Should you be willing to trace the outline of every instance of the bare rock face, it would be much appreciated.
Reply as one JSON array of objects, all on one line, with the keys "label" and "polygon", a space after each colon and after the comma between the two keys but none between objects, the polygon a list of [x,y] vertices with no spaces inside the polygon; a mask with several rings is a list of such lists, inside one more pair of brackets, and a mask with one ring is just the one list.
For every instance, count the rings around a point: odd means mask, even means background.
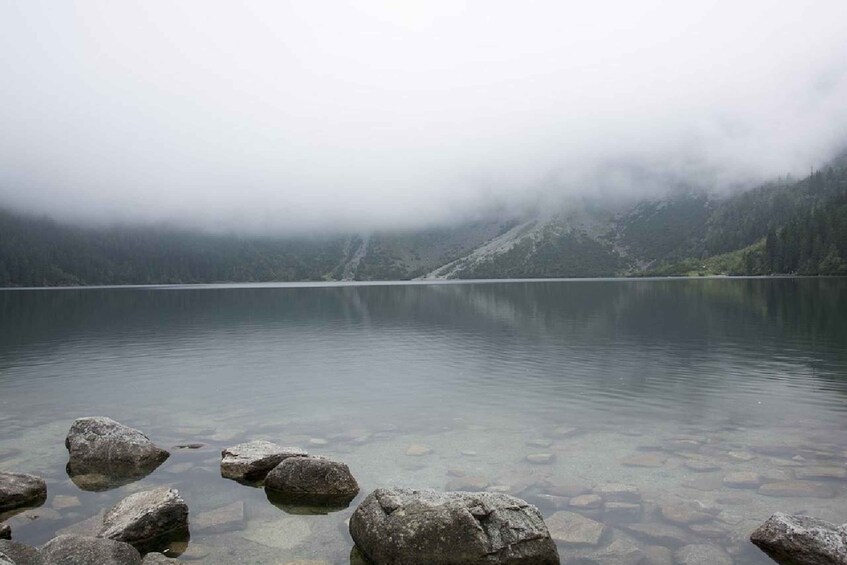
[{"label": "bare rock face", "polygon": [[0,540],[0,553],[4,554],[16,565],[42,565],[42,562],[38,560],[38,553],[35,548],[21,543],[7,540]]},{"label": "bare rock face", "polygon": [[374,565],[447,565],[476,564],[516,565],[559,565],[559,557],[556,547],[538,510],[524,501],[505,494],[491,493],[444,492],[395,488],[376,490],[366,497],[353,514],[350,521],[350,532],[358,548]]},{"label": "bare rock face", "polygon": [[161,487],[152,490],[136,493],[124,499],[106,513],[98,537],[125,542],[142,549],[159,549],[158,545],[167,545],[165,542],[186,536],[188,529],[188,508],[176,489]]},{"label": "bare rock face", "polygon": [[75,420],[68,433],[65,443],[69,453],[67,472],[78,486],[85,490],[104,490],[117,487],[142,478],[150,473],[169,457],[169,452],[158,447],[143,433],[105,417],[88,417]]},{"label": "bare rock face", "polygon": [[142,565],[173,565],[178,562],[172,560],[167,557],[161,553],[149,553],[144,556],[142,561]]},{"label": "bare rock face", "polygon": [[274,443],[262,440],[257,440],[238,445],[222,450],[221,473],[223,477],[239,481],[251,482],[263,480],[267,474],[284,460],[290,457],[306,457],[308,452],[296,447],[283,447]]},{"label": "bare rock face", "polygon": [[41,505],[46,499],[47,490],[45,480],[32,475],[15,473],[0,473],[0,513],[22,508]]},{"label": "bare rock face", "polygon": [[359,486],[346,464],[321,457],[292,457],[284,460],[268,474],[265,480],[265,490],[280,502],[302,503],[315,505],[346,506],[359,493]]},{"label": "bare rock face", "polygon": [[44,545],[38,553],[38,557],[41,563],[53,565],[141,565],[141,557],[138,551],[129,544],[114,540],[70,535],[65,535],[54,538]]},{"label": "bare rock face", "polygon": [[840,526],[821,520],[806,516],[792,516],[777,512],[751,534],[751,541],[781,565],[847,565],[847,524]]}]

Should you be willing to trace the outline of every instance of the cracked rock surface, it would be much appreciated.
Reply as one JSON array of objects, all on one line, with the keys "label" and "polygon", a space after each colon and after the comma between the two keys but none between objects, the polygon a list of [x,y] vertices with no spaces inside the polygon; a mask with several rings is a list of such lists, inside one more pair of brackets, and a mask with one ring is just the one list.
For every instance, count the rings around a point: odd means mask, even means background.
[{"label": "cracked rock surface", "polygon": [[783,565],[847,565],[847,524],[840,526],[821,520],[807,516],[788,515],[777,512],[751,534],[750,540],[777,562]]},{"label": "cracked rock surface", "polygon": [[307,452],[297,447],[286,447],[264,440],[256,440],[230,447],[221,451],[221,473],[223,477],[239,481],[262,481],[268,473],[284,460],[290,457],[307,457]]},{"label": "cracked rock surface", "polygon": [[177,532],[188,531],[188,507],[176,489],[161,487],[152,490],[136,493],[125,498],[105,514],[102,528],[97,537],[125,542],[137,547],[144,547],[149,543]]},{"label": "cracked rock surface", "polygon": [[10,511],[18,508],[39,505],[45,501],[47,492],[45,480],[32,475],[16,473],[0,473],[0,512]]},{"label": "cracked rock surface", "polygon": [[376,565],[402,564],[407,565],[487,564],[508,565],[559,565],[557,549],[538,510],[527,502],[505,494],[482,492],[446,492],[393,488],[374,490],[357,508],[350,520],[350,533],[361,552]]}]

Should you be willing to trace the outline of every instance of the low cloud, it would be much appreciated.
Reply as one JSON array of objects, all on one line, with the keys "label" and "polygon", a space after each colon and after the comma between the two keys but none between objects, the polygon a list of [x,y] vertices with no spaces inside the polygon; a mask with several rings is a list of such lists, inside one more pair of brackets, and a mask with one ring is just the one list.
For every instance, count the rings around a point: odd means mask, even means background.
[{"label": "low cloud", "polygon": [[193,227],[281,232],[415,227],[454,220],[496,208],[515,209],[583,194],[620,198],[654,194],[688,184],[726,191],[785,173],[800,175],[844,149],[847,138],[847,54],[844,1],[742,2],[599,1],[586,6],[554,1],[504,2],[359,2],[89,1],[82,3],[19,0],[0,5],[0,205],[85,222],[168,222]]}]

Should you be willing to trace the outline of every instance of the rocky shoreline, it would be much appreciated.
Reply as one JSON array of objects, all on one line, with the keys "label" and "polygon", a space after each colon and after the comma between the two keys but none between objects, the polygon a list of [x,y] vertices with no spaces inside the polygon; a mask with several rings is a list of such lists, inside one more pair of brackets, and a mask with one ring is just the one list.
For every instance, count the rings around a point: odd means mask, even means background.
[{"label": "rocky shoreline", "polygon": [[[350,563],[396,564],[453,563],[520,564],[587,563],[599,565],[731,565],[736,561],[719,545],[701,540],[726,533],[720,519],[721,509],[694,501],[678,500],[657,505],[644,501],[638,488],[624,484],[602,484],[591,487],[554,482],[520,489],[520,498],[481,479],[455,471],[446,492],[427,489],[377,489],[364,498],[348,521],[354,544]],[[187,547],[191,529],[210,532],[244,515],[244,504],[234,503],[189,519],[189,508],[175,488],[162,487],[134,493],[87,521],[83,534],[62,532],[38,549],[13,541],[11,527],[1,521],[47,501],[47,484],[37,476],[0,472],[0,565],[166,563],[179,554],[173,547]],[[359,493],[359,483],[345,463],[257,439],[221,451],[220,476],[251,487],[262,486],[269,501],[275,504],[333,510],[347,507]],[[64,441],[69,455],[67,474],[78,488],[95,493],[128,484],[153,473],[171,455],[139,431],[102,416],[75,420]],[[750,540],[780,564],[847,564],[847,524],[841,527],[809,517],[775,514],[751,535]],[[778,480],[748,472],[728,473],[722,483],[730,489],[756,489],[764,496],[831,496],[825,485],[814,481],[844,470],[809,467],[790,479]],[[645,453],[623,461],[624,465],[639,467],[660,465],[661,454]],[[552,463],[554,454],[537,453],[526,457],[531,466]],[[693,473],[714,470],[708,461],[690,458]],[[432,451],[427,446],[413,445],[406,451],[409,457],[423,457]],[[645,512],[657,513],[663,523],[641,522]],[[58,495],[52,505],[74,504],[72,497]],[[545,521],[536,506],[556,510]],[[627,535],[612,534],[610,524]],[[550,445],[540,439],[535,448]],[[200,445],[178,446],[192,450]]]}]

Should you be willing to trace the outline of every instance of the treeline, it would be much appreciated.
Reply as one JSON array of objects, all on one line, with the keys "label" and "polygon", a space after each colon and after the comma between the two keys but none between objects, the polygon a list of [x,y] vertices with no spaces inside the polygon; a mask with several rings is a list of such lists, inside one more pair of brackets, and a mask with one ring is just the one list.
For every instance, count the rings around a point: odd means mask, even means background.
[{"label": "treeline", "polygon": [[804,275],[847,275],[847,167],[837,166],[813,173],[800,181],[771,184],[737,195],[719,204],[707,222],[704,244],[705,253],[698,257],[675,262],[666,262],[652,266],[642,274],[655,275],[683,275],[702,274],[753,275],[795,274]]},{"label": "treeline", "polygon": [[344,241],[340,238],[297,238],[241,237],[198,233],[178,230],[128,227],[103,229],[78,227],[60,224],[50,219],[21,215],[0,209],[0,286],[13,287],[105,284],[160,284],[321,280],[334,269],[342,255]]},{"label": "treeline", "polygon": [[[766,238],[764,258],[764,271],[772,273],[794,273],[806,275],[847,275],[847,189],[844,192],[826,204],[815,208],[794,218],[779,230],[770,230]],[[829,182],[835,182],[839,177],[834,175]],[[843,182],[847,185],[847,178],[843,178]]]}]

